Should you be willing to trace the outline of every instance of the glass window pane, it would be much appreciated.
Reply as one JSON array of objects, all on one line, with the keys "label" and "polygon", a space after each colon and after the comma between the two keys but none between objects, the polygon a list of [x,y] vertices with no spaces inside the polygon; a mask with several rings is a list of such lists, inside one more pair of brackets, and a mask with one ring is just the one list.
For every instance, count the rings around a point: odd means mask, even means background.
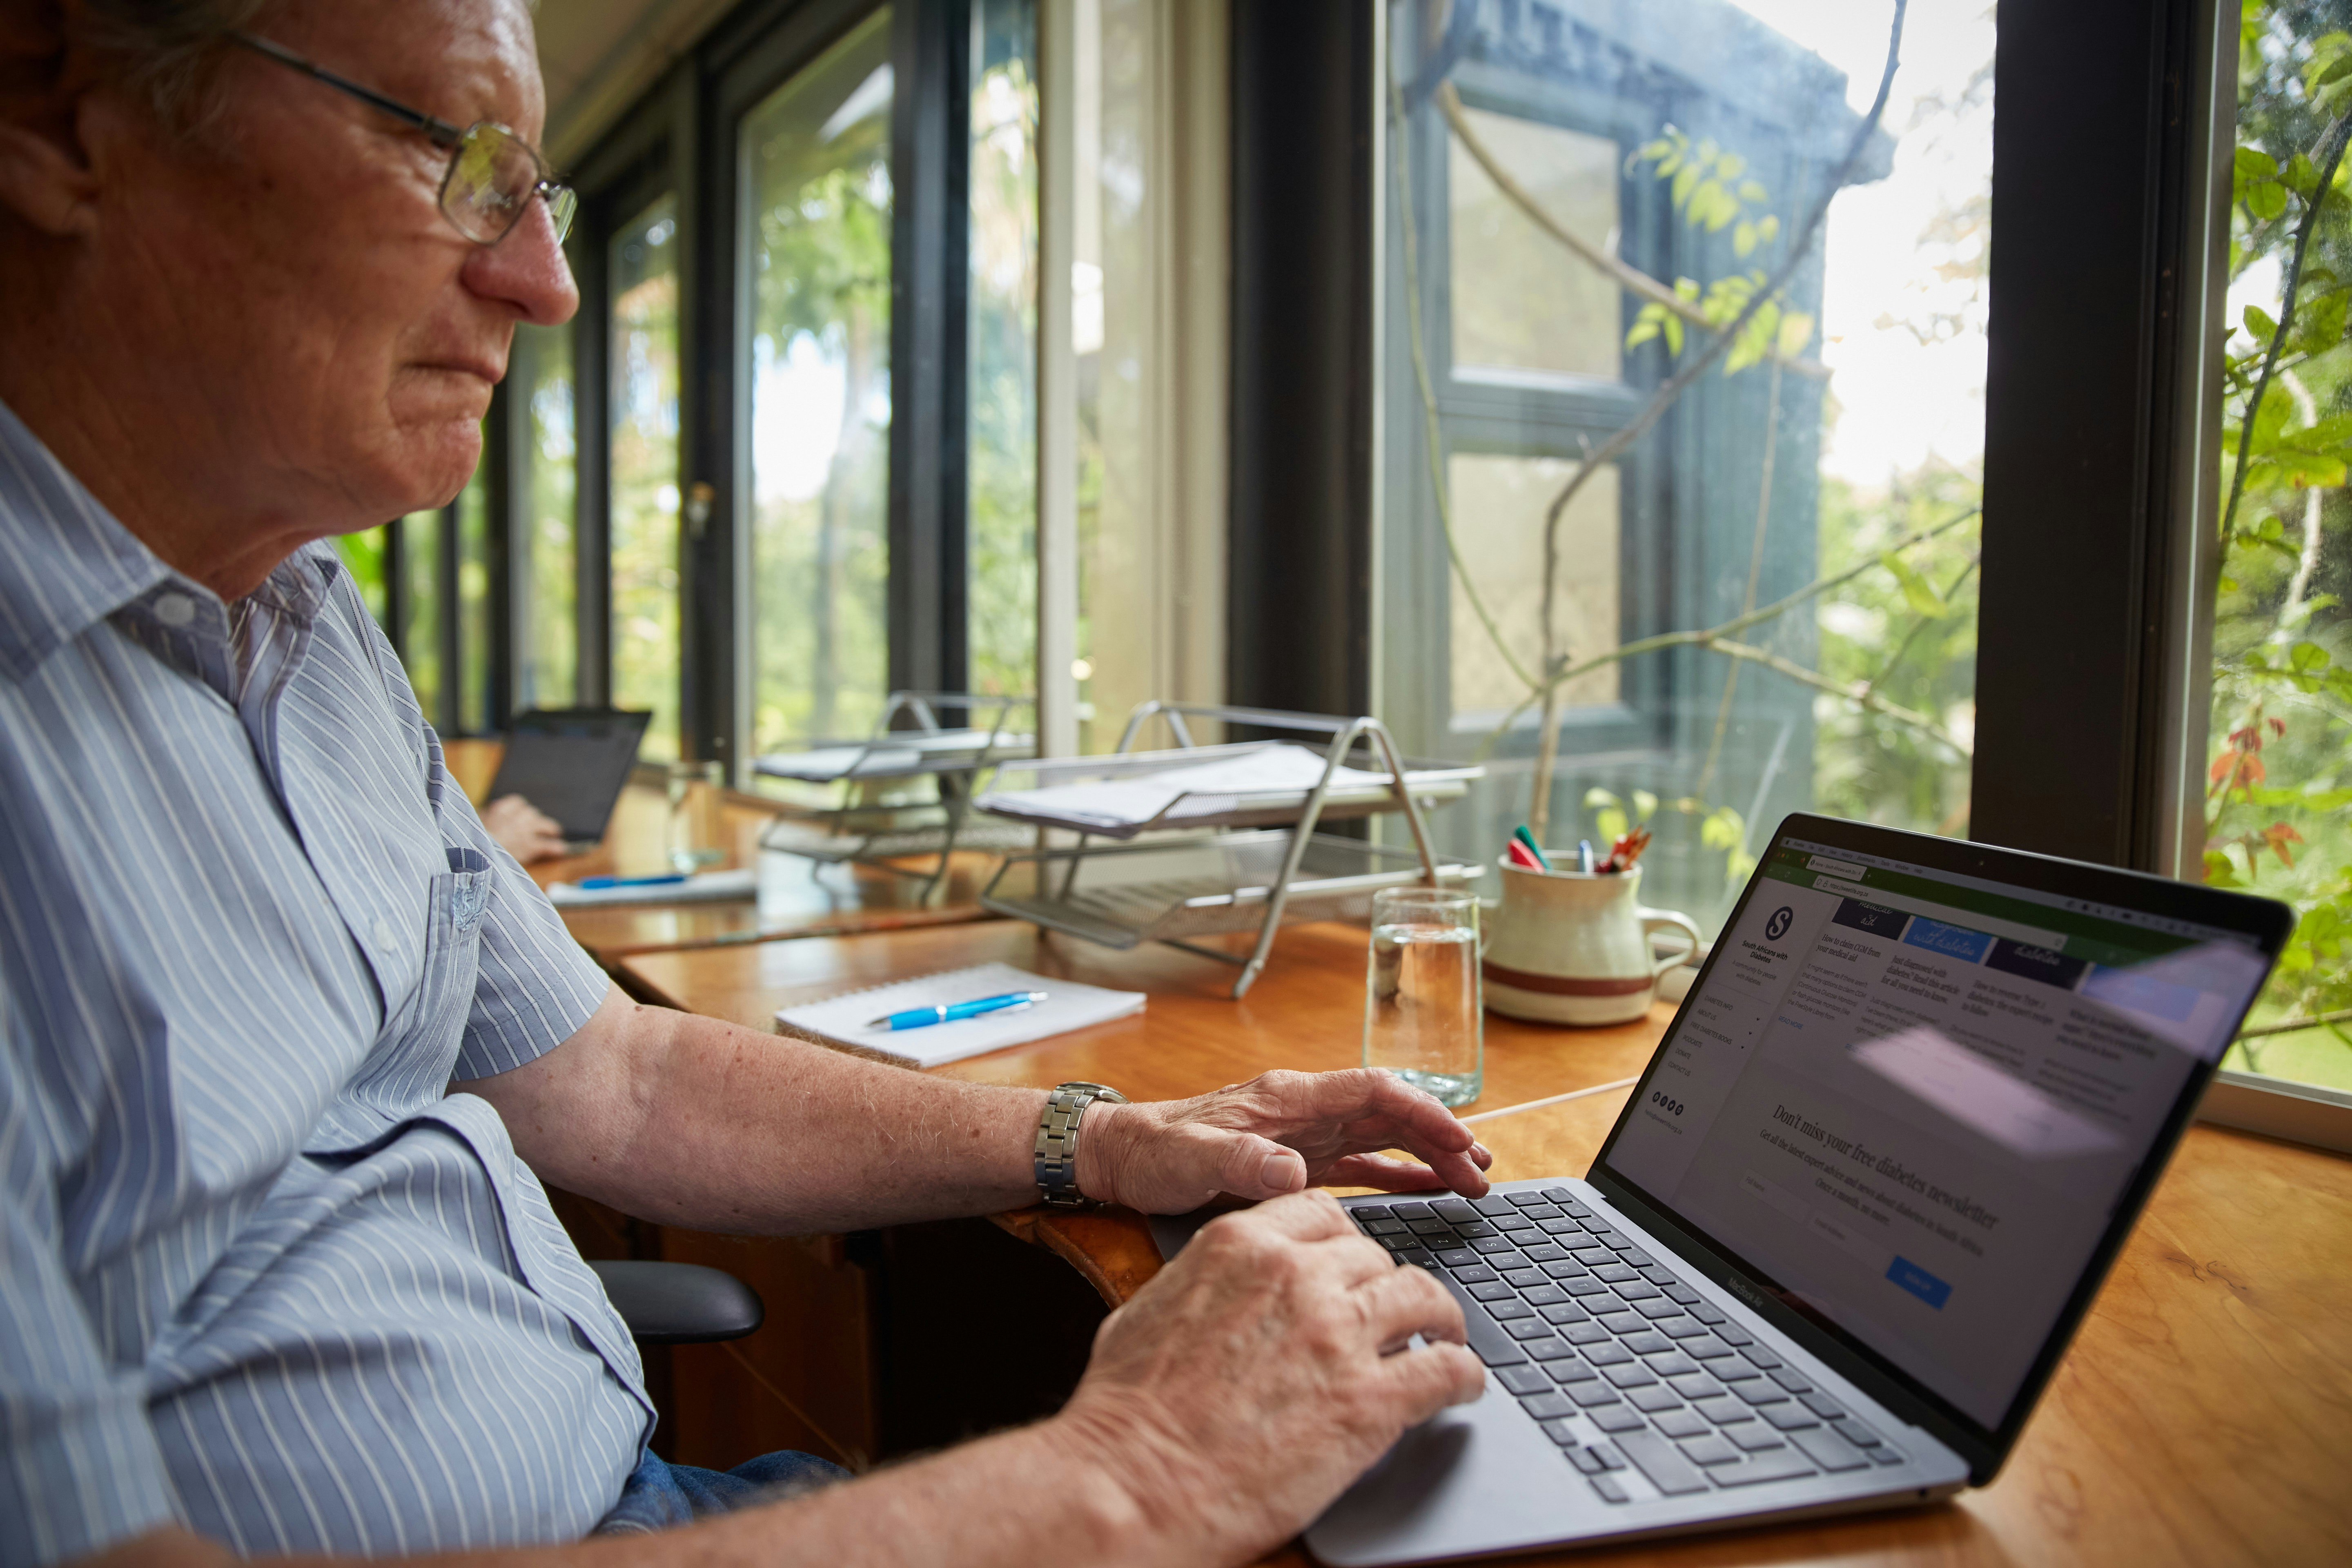
[{"label": "glass window pane", "polygon": [[[2223,558],[2215,610],[2204,864],[2206,880],[2289,901],[2301,918],[2281,963],[2224,1067],[2352,1090],[2352,497],[2345,484],[2352,452],[2352,354],[2344,328],[2352,247],[2335,202],[2316,225],[2294,162],[2322,156],[2334,112],[2313,102],[2311,72],[2344,43],[2338,26],[2310,6],[2248,5],[2241,67],[2234,178],[2222,484]],[[2283,299],[2286,261],[2307,226],[2311,241],[2293,300]]]},{"label": "glass window pane", "polygon": [[886,6],[751,111],[743,121],[751,342],[751,742],[755,755],[808,740],[862,734],[877,720],[888,681],[887,538],[892,188],[888,149],[893,79],[889,57],[890,13]]},{"label": "glass window pane", "polygon": [[486,733],[493,724],[488,710],[490,637],[488,505],[484,475],[478,468],[457,500],[459,658],[459,733],[470,735]]},{"label": "glass window pane", "polygon": [[438,728],[441,722],[442,673],[440,595],[440,541],[446,513],[437,510],[408,514],[400,523],[400,566],[404,586],[404,626],[399,644],[405,668],[426,721]]},{"label": "glass window pane", "polygon": [[617,707],[654,712],[640,753],[649,761],[675,760],[679,754],[680,652],[678,426],[679,361],[675,198],[665,195],[627,226],[611,241],[612,346],[610,525],[614,701]]},{"label": "glass window pane", "polygon": [[520,666],[515,697],[520,708],[572,706],[577,700],[576,462],[572,337],[569,329],[524,326],[518,329],[519,389],[529,401],[523,457],[527,507],[518,538],[516,570],[526,588],[518,597]]},{"label": "glass window pane", "polygon": [[[1718,927],[1769,830],[1790,810],[1815,809],[1954,836],[1968,831],[1991,164],[1993,12],[1979,0],[1914,0],[1886,113],[1806,253],[1790,254],[1879,87],[1893,5],[1855,14],[1796,0],[1653,0],[1633,30],[1530,7],[1482,7],[1443,95],[1391,121],[1378,706],[1412,752],[1488,761],[1489,778],[1435,826],[1450,852],[1492,860],[1515,823],[1541,820],[1552,847],[1606,837],[1621,814],[1652,828],[1642,900]],[[1433,55],[1452,9],[1440,0],[1399,9],[1392,69],[1409,82]],[[1649,405],[1768,282],[1764,312],[1662,412]],[[1557,724],[1557,761],[1539,785],[1546,722]],[[1677,50],[1669,40],[1705,34],[1716,47]],[[1650,280],[1632,288],[1611,261]]]},{"label": "glass window pane", "polygon": [[1036,381],[1038,206],[1034,0],[975,0],[970,160],[969,416],[969,662],[973,690],[996,693],[1034,693],[1036,621]]},{"label": "glass window pane", "polygon": [[[1451,146],[1449,169],[1454,355],[1455,363],[1615,377],[1620,370],[1618,289],[1614,282],[1593,268],[1563,269],[1561,247],[1521,206],[1507,196],[1458,140]],[[1614,250],[1618,242],[1621,148],[1613,139],[1470,108],[1465,115],[1507,171],[1559,224],[1601,250]]]}]

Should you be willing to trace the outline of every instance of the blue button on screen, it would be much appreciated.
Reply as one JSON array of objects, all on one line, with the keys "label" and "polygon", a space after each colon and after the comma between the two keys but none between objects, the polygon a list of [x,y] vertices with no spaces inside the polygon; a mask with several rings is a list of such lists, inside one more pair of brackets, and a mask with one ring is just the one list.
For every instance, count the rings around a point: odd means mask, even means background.
[{"label": "blue button on screen", "polygon": [[1893,1261],[1885,1278],[1939,1310],[1943,1307],[1950,1295],[1951,1286],[1921,1268],[1898,1256]]}]

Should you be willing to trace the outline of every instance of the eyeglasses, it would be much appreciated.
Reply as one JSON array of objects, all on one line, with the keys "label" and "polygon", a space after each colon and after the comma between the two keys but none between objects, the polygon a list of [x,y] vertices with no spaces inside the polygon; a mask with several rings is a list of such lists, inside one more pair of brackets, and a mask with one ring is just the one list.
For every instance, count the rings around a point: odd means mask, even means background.
[{"label": "eyeglasses", "polygon": [[545,197],[557,242],[564,240],[578,209],[577,193],[554,178],[540,152],[507,127],[486,120],[462,129],[332,73],[268,40],[237,30],[226,35],[231,41],[359,100],[423,132],[437,147],[450,151],[451,160],[439,190],[439,208],[466,238],[485,246],[497,246],[521,220],[533,198]]}]

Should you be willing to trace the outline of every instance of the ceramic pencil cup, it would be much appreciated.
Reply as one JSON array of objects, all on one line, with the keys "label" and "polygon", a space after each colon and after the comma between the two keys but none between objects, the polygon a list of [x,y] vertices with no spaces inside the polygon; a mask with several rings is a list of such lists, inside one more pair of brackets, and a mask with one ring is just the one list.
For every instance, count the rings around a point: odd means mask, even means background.
[{"label": "ceramic pencil cup", "polygon": [[[1694,959],[1703,940],[1694,921],[1680,912],[1646,908],[1637,901],[1642,868],[1618,873],[1539,872],[1503,860],[1501,904],[1488,923],[1491,933],[1482,959],[1485,1005],[1500,1015],[1530,1021],[1584,1026],[1612,1025],[1641,1018],[1653,1004],[1658,976]],[[1648,935],[1664,929],[1685,936],[1688,948],[1660,961],[1653,952]]]}]

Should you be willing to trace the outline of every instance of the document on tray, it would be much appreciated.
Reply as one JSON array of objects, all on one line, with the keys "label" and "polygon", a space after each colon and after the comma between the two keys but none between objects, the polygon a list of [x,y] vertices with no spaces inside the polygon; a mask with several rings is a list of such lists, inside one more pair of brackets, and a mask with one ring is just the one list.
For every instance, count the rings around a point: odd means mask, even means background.
[{"label": "document on tray", "polygon": [[[1302,804],[1324,774],[1326,758],[1304,745],[1276,744],[1241,755],[1136,777],[990,794],[977,803],[982,809],[1000,816],[1126,838],[1148,828],[1172,827],[1250,808],[1269,809]],[[1332,793],[1360,798],[1367,792],[1391,789],[1389,774],[1341,766],[1332,772]]]}]

